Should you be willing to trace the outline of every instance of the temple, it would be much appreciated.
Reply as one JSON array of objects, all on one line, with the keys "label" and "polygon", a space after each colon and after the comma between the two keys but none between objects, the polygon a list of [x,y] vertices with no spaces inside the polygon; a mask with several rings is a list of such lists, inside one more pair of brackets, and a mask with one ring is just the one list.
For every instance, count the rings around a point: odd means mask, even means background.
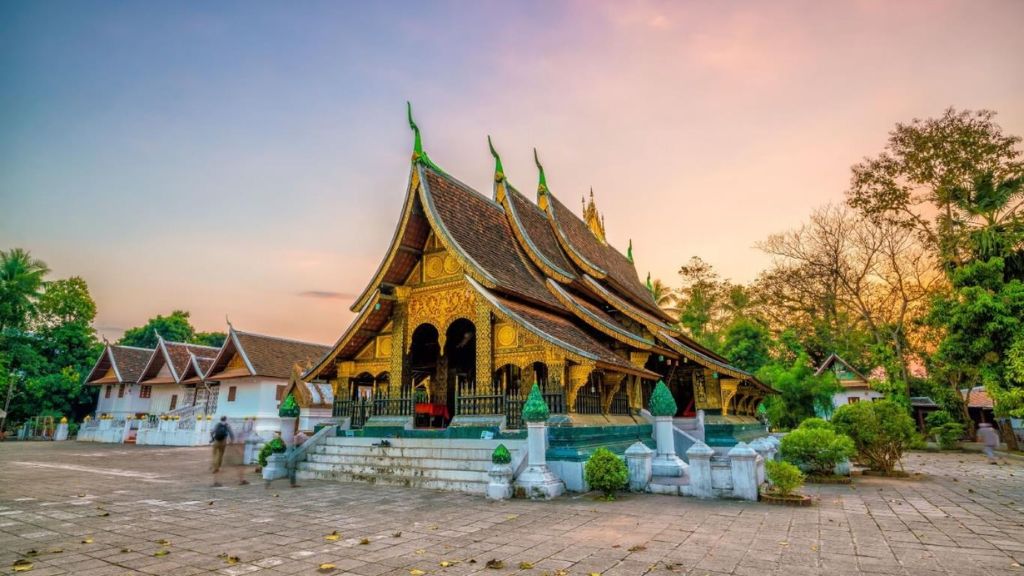
[{"label": "temple", "polygon": [[757,424],[754,413],[760,400],[773,390],[686,336],[656,303],[634,267],[632,245],[625,255],[608,243],[604,221],[591,190],[578,216],[548,187],[543,166],[534,150],[538,176],[535,200],[520,192],[507,178],[498,152],[491,146],[495,167],[491,194],[483,195],[439,167],[426,153],[410,109],[409,121],[415,137],[406,193],[391,244],[372,278],[351,307],[357,317],[325,356],[301,376],[303,380],[332,386],[335,416],[366,435],[418,431],[447,431],[447,437],[472,437],[451,432],[461,428],[482,428],[503,431],[522,429],[521,408],[532,385],[537,382],[551,411],[551,427],[627,427],[641,424],[655,383],[665,381],[674,397],[680,419],[704,417],[703,422],[727,426],[723,439],[727,445],[738,427]]}]

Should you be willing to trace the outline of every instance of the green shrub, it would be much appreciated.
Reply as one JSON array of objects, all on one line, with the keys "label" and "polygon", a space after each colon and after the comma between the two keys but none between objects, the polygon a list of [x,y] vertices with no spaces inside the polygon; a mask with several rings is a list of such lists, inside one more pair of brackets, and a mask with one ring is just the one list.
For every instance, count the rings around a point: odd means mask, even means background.
[{"label": "green shrub", "polygon": [[628,482],[628,470],[626,464],[617,456],[604,447],[596,449],[585,466],[585,480],[592,488],[600,490],[604,493],[605,500],[613,500],[616,491],[625,487]]},{"label": "green shrub", "polygon": [[770,460],[766,462],[766,471],[769,481],[779,496],[788,496],[803,485],[804,479],[803,473],[794,465],[788,462]]},{"label": "green shrub", "polygon": [[928,415],[925,419],[928,427],[928,434],[937,439],[940,448],[948,450],[956,448],[964,433],[965,429],[963,425],[952,417],[946,410],[938,410]]},{"label": "green shrub", "polygon": [[499,444],[492,453],[492,463],[496,465],[503,465],[511,463],[511,454],[507,447],[503,444]]},{"label": "green shrub", "polygon": [[266,443],[261,449],[258,455],[258,462],[261,467],[267,466],[267,460],[270,455],[276,453],[282,453],[286,451],[287,447],[283,440],[279,437],[275,437]]},{"label": "green shrub", "polygon": [[860,461],[871,469],[890,474],[900,461],[904,452],[912,445],[916,436],[916,430],[913,420],[903,408],[887,400],[880,400],[871,402],[861,402],[841,406],[832,418],[832,422],[836,430],[849,436],[853,441]]},{"label": "green shrub", "polygon": [[784,460],[791,463],[812,474],[823,476],[832,475],[837,464],[846,460],[853,456],[856,452],[854,444],[850,437],[835,432],[830,425],[826,428],[814,424],[810,427],[801,427],[787,434],[781,439],[780,448],[780,454]]},{"label": "green shrub", "polygon": [[798,429],[822,429],[835,430],[831,423],[821,418],[813,417],[814,418],[809,418],[800,423]]},{"label": "green shrub", "polygon": [[294,418],[300,416],[300,407],[298,406],[293,394],[289,393],[282,402],[279,409],[279,417],[287,417]]}]

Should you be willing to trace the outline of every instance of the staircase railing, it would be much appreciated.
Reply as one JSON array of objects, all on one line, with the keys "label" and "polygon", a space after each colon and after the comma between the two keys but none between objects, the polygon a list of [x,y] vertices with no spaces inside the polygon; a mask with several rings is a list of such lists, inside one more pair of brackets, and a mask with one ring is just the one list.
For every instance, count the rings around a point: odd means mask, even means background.
[{"label": "staircase railing", "polygon": [[298,462],[305,460],[310,450],[323,443],[326,438],[336,436],[337,434],[337,425],[329,425],[323,427],[299,446],[286,454],[286,464],[289,469],[294,469]]}]

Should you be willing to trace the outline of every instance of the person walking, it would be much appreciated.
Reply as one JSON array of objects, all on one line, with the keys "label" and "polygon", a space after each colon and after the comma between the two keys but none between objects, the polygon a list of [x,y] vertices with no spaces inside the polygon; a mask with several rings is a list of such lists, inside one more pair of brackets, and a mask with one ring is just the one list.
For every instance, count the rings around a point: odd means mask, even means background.
[{"label": "person walking", "polygon": [[997,459],[993,451],[1000,445],[1000,439],[998,434],[991,424],[984,422],[979,425],[978,434],[978,440],[982,443],[984,454],[988,457],[990,464],[997,464]]},{"label": "person walking", "polygon": [[[222,486],[218,476],[224,464],[224,459],[226,450],[229,444],[233,443],[235,439],[235,434],[228,421],[227,416],[222,416],[217,424],[211,432],[211,437],[210,442],[213,447],[211,469],[214,478],[213,487],[218,487]],[[249,483],[244,478],[244,468],[238,465],[239,484],[244,485]]]}]

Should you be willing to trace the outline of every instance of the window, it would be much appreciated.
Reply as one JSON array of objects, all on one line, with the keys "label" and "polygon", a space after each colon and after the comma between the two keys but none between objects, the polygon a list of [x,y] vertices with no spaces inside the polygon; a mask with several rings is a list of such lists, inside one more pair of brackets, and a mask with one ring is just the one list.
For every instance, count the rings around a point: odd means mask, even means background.
[{"label": "window", "polygon": [[283,400],[284,394],[286,387],[285,385],[279,385],[276,389],[276,400],[277,402],[281,402]]},{"label": "window", "polygon": [[143,385],[140,387],[139,398],[151,398],[151,385]]},{"label": "window", "polygon": [[112,389],[112,385],[107,385],[105,389],[105,398],[109,399],[111,396]]},{"label": "window", "polygon": [[860,398],[858,397],[849,397],[848,400],[848,404],[853,404],[859,402]]},{"label": "window", "polygon": [[169,411],[173,411],[176,407],[178,398],[177,394],[175,394],[171,396]]},{"label": "window", "polygon": [[237,386],[231,386],[228,388],[228,392],[227,401],[230,402],[234,402],[236,398]]},{"label": "window", "polygon": [[119,385],[118,394],[118,398],[123,398],[124,396],[125,387],[124,383]]}]

